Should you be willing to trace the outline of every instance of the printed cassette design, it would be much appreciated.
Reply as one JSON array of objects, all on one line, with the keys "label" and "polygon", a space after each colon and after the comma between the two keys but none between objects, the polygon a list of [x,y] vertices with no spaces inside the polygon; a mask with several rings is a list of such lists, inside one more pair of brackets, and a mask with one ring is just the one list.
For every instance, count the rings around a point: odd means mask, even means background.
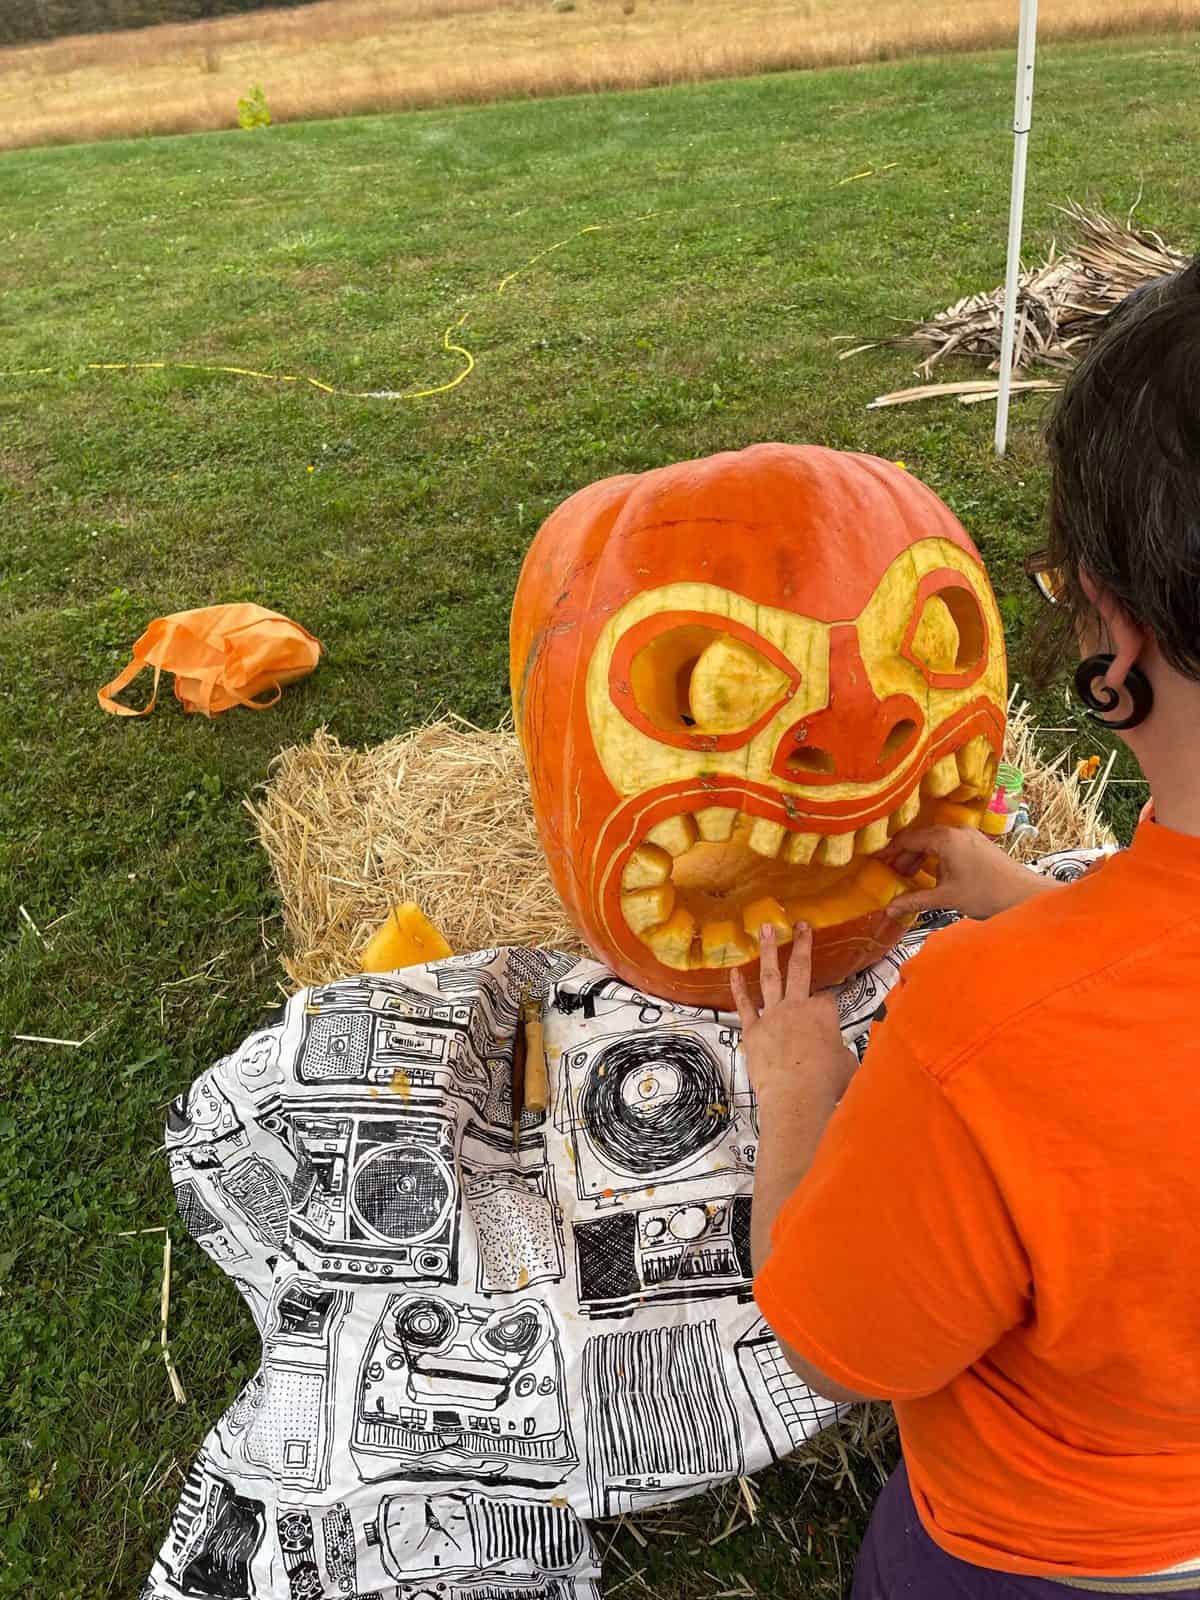
[{"label": "printed cassette design", "polygon": [[758,1142],[749,1087],[735,1101],[736,1035],[732,1029],[647,1028],[589,1039],[562,1050],[566,1132],[574,1133],[575,1175],[579,1198],[607,1199],[667,1184],[731,1173],[751,1174]]},{"label": "printed cassette design", "polygon": [[415,1480],[452,1476],[534,1485],[559,1483],[577,1462],[565,1401],[562,1358],[555,1326],[543,1302],[528,1297],[496,1308],[457,1304],[437,1295],[416,1291],[390,1296],[366,1350],[360,1375],[351,1449],[364,1480],[402,1475]]},{"label": "printed cassette design", "polygon": [[406,1099],[443,1099],[448,1092],[462,1095],[478,1106],[487,1095],[488,1079],[484,1064],[491,1045],[489,1030],[490,1007],[476,997],[430,994],[383,975],[345,981],[313,991],[305,1011],[303,1037],[295,1068],[297,1083],[308,1086],[340,1085],[391,1088],[399,1083]]},{"label": "printed cassette design", "polygon": [[747,1193],[715,1199],[616,1211],[573,1225],[580,1306],[592,1317],[619,1317],[649,1303],[667,1303],[729,1295],[751,1299],[751,1196]]},{"label": "printed cassette design", "polygon": [[291,1238],[298,1257],[306,1267],[338,1280],[373,1278],[403,1282],[445,1283],[456,1279],[460,1197],[455,1168],[455,1122],[450,1114],[398,1106],[379,1111],[330,1105],[322,1114],[296,1113],[291,1124],[299,1161],[293,1186]]}]

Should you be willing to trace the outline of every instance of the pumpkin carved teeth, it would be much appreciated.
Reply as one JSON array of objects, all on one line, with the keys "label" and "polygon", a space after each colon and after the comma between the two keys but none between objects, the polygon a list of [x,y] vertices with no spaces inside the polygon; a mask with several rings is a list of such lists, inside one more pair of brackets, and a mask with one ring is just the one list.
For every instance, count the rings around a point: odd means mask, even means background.
[{"label": "pumpkin carved teeth", "polygon": [[838,832],[799,831],[787,822],[748,813],[732,806],[712,804],[665,818],[651,827],[623,861],[620,905],[627,926],[663,965],[679,971],[739,967],[757,959],[759,928],[770,921],[781,944],[786,943],[797,920],[821,929],[873,914],[911,885],[878,857],[896,833],[918,821],[977,824],[977,813],[994,780],[995,755],[986,739],[979,736],[958,751],[940,758],[889,814]]},{"label": "pumpkin carved teeth", "polygon": [[956,762],[962,783],[981,795],[991,793],[995,782],[996,758],[988,741],[982,736],[977,736],[956,753]]},{"label": "pumpkin carved teeth", "polygon": [[829,834],[824,837],[816,853],[815,859],[818,864],[834,867],[848,865],[854,854],[855,835],[852,831],[839,834]]},{"label": "pumpkin carved teeth", "polygon": [[922,793],[935,798],[945,798],[961,785],[958,764],[953,754],[937,760],[929,769],[922,782]]},{"label": "pumpkin carved teeth", "polygon": [[821,841],[821,835],[811,832],[791,833],[785,842],[783,853],[784,859],[791,864],[805,866],[810,863]]},{"label": "pumpkin carved teeth", "polygon": [[889,833],[893,834],[911,825],[916,819],[920,811],[921,801],[919,792],[914,790],[889,817]]},{"label": "pumpkin carved teeth", "polygon": [[788,832],[784,825],[764,818],[756,818],[751,826],[748,841],[749,847],[755,854],[770,858],[776,857],[782,847]]},{"label": "pumpkin carved teeth", "polygon": [[858,832],[855,839],[855,853],[865,856],[872,856],[885,847],[888,841],[888,817],[882,817],[869,824]]},{"label": "pumpkin carved teeth", "polygon": [[738,811],[732,808],[714,805],[702,809],[694,814],[700,838],[710,842],[723,842],[729,839],[738,820]]}]

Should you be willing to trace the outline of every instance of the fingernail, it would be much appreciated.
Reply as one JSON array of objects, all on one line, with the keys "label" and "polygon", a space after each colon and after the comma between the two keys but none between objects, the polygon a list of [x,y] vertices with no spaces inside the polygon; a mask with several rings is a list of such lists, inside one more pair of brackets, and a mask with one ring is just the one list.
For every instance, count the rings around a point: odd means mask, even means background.
[{"label": "fingernail", "polygon": [[796,934],[801,936],[811,932],[810,926],[806,922],[800,921],[795,924],[794,930]]},{"label": "fingernail", "polygon": [[760,941],[768,943],[774,942],[775,936],[774,924],[767,923],[760,926]]}]

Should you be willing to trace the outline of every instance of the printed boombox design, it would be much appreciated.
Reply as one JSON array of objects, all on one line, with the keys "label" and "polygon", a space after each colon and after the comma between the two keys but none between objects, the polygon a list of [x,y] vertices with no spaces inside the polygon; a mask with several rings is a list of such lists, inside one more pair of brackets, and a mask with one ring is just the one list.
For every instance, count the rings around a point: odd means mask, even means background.
[{"label": "printed boombox design", "polygon": [[543,1303],[529,1298],[497,1308],[457,1304],[437,1295],[415,1292],[390,1297],[365,1353],[360,1378],[351,1449],[366,1479],[396,1475],[403,1463],[404,1475],[416,1479],[466,1475],[516,1484],[557,1484],[577,1462],[564,1403],[562,1360],[554,1326]]},{"label": "printed boombox design", "polygon": [[375,1112],[331,1107],[327,1114],[297,1114],[291,1119],[299,1157],[293,1189],[291,1235],[301,1263],[327,1277],[437,1283],[452,1281],[456,1275],[460,1199],[455,1173],[454,1121],[450,1116],[419,1108]]},{"label": "printed boombox design", "polygon": [[714,1200],[615,1212],[573,1225],[580,1305],[591,1317],[619,1317],[645,1303],[670,1302],[732,1294],[748,1300],[751,1296],[751,1195],[738,1194]]}]

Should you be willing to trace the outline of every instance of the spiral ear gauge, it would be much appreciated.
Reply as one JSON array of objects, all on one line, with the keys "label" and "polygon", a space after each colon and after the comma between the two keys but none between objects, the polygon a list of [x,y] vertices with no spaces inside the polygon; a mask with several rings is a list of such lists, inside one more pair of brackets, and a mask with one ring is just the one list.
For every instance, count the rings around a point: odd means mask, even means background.
[{"label": "spiral ear gauge", "polygon": [[1080,663],[1074,678],[1076,694],[1085,707],[1091,720],[1111,730],[1118,731],[1134,728],[1144,722],[1153,708],[1153,689],[1145,674],[1135,664],[1129,668],[1122,686],[1131,703],[1131,708],[1125,717],[1114,720],[1103,714],[1116,710],[1120,702],[1121,692],[1103,681],[1115,659],[1112,654],[1098,653],[1088,657]]}]

